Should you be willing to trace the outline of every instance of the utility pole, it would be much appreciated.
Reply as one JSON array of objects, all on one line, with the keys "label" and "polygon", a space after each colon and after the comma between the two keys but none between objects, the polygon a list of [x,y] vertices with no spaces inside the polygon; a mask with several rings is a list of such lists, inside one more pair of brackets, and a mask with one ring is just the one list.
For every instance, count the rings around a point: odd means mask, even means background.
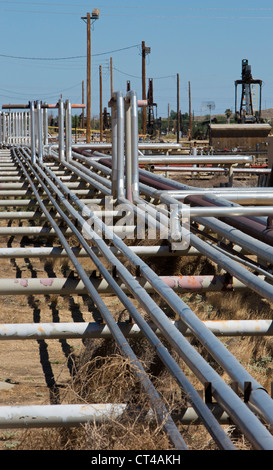
[{"label": "utility pole", "polygon": [[104,140],[103,139],[103,118],[102,101],[102,67],[100,64],[99,69],[99,73],[100,91],[100,141]]},{"label": "utility pole", "polygon": [[91,30],[90,13],[87,13],[87,115],[86,136],[86,142],[89,143],[91,142]]},{"label": "utility pole", "polygon": [[191,103],[191,84],[189,80],[189,128],[188,132],[189,140],[193,139],[192,138],[192,120]]},{"label": "utility pole", "polygon": [[180,117],[179,100],[179,74],[177,74],[177,143],[179,143],[179,139],[180,125]]},{"label": "utility pole", "polygon": [[86,20],[87,28],[87,114],[86,135],[86,142],[89,143],[91,142],[91,19],[94,20],[99,19],[99,14],[100,10],[94,9],[92,12],[92,16],[88,12],[86,17],[82,17],[81,19]]},{"label": "utility pole", "polygon": [[110,69],[111,85],[111,98],[113,94],[113,61],[111,56],[110,61]]},{"label": "utility pole", "polygon": [[168,114],[167,129],[167,133],[169,133],[169,114],[170,106],[168,102]]},{"label": "utility pole", "polygon": [[[151,52],[151,48],[145,46],[145,41],[142,41],[142,99],[146,101],[146,55],[150,53]],[[145,136],[146,133],[147,119],[147,114],[146,107],[143,107],[142,114],[142,132]]]},{"label": "utility pole", "polygon": [[[84,96],[85,96],[84,91],[84,81],[82,81],[82,103],[83,105],[85,101]],[[82,108],[82,129],[84,129],[84,120],[85,116],[84,112],[84,108]]]}]

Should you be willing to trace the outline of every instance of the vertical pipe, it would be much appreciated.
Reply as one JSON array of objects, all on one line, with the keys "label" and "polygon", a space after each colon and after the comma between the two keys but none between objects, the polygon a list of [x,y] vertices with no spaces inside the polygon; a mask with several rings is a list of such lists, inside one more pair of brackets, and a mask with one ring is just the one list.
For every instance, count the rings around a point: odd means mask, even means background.
[{"label": "vertical pipe", "polygon": [[44,145],[48,145],[48,112],[46,107],[44,107],[43,110],[43,133],[44,141],[43,139]]},{"label": "vertical pipe", "polygon": [[[5,122],[5,129],[6,131],[6,127],[7,127],[7,131],[9,140],[11,143],[12,131],[11,133],[11,128],[12,122],[11,113],[8,113],[7,116],[7,126],[6,125],[6,119]],[[3,139],[4,137],[4,122],[3,124]],[[6,139],[2,140],[5,141],[5,140]]]},{"label": "vertical pipe", "polygon": [[42,115],[41,102],[39,101],[36,102],[37,116],[37,127],[38,147],[38,157],[41,162],[43,159],[43,145],[42,126]]},{"label": "vertical pipe", "polygon": [[117,102],[113,101],[111,109],[112,133],[112,192],[113,198],[117,198],[117,110],[116,103]]},{"label": "vertical pipe", "polygon": [[22,112],[20,114],[20,121],[21,137],[21,144],[24,144],[25,143],[24,124],[24,114],[26,113]]},{"label": "vertical pipe", "polygon": [[131,131],[131,103],[129,94],[127,94],[125,105],[125,162],[125,170],[126,178],[125,176],[126,192],[126,198],[130,201],[132,201],[132,154]]},{"label": "vertical pipe", "polygon": [[34,102],[34,114],[35,130],[35,146],[38,151],[38,126],[37,109],[36,102]]},{"label": "vertical pipe", "polygon": [[58,121],[59,131],[58,135],[59,151],[59,161],[64,160],[64,104],[62,99],[59,100],[58,113]]},{"label": "vertical pipe", "polygon": [[23,112],[20,112],[20,130],[21,144],[25,143],[24,142],[24,128],[23,123],[24,125],[23,118]]},{"label": "vertical pipe", "polygon": [[138,110],[137,95],[135,91],[130,91],[131,113],[131,147],[132,169],[132,184],[133,198],[138,197],[139,195],[139,173],[138,150]]},{"label": "vertical pipe", "polygon": [[[11,141],[14,145],[16,133],[15,117],[15,113],[13,112],[7,114],[7,137],[8,139],[10,135],[11,139],[12,137]],[[11,130],[10,134],[9,131],[9,130]]]},{"label": "vertical pipe", "polygon": [[117,185],[118,197],[124,197],[124,99],[121,92],[116,92],[117,116]]},{"label": "vertical pipe", "polygon": [[10,141],[14,142],[15,132],[15,123],[14,112],[7,114],[7,130],[8,136],[9,136],[13,139]]},{"label": "vertical pipe", "polygon": [[3,140],[2,126],[3,124],[2,112],[0,110],[0,144],[2,144]]},{"label": "vertical pipe", "polygon": [[17,142],[20,146],[21,142],[21,113],[19,112],[18,111],[17,116]]},{"label": "vertical pipe", "polygon": [[11,131],[11,132],[10,136],[12,137],[11,142],[12,143],[14,144],[15,140],[15,113],[13,112],[11,113],[6,114],[6,141],[9,142],[9,128],[13,129]]},{"label": "vertical pipe", "polygon": [[16,129],[15,138],[16,136],[15,142],[18,143],[19,139],[18,140],[19,132],[19,113],[17,112],[15,112],[15,123]]},{"label": "vertical pipe", "polygon": [[25,142],[25,122],[24,118],[25,112],[22,112],[21,115],[21,132],[22,139],[21,141],[23,145]]},{"label": "vertical pipe", "polygon": [[65,113],[66,132],[65,133],[65,154],[66,160],[68,163],[71,159],[72,155],[72,123],[71,108],[71,104],[70,100],[66,100]]},{"label": "vertical pipe", "polygon": [[32,100],[30,103],[30,122],[31,126],[30,129],[31,147],[31,158],[32,164],[36,163],[36,155],[35,136],[35,110],[34,103]]},{"label": "vertical pipe", "polygon": [[14,143],[18,142],[17,141],[18,129],[17,116],[17,112],[15,112],[14,115],[14,125],[15,123],[14,128]]},{"label": "vertical pipe", "polygon": [[6,114],[4,111],[3,116],[3,143],[6,143],[6,137],[7,139],[6,132]]},{"label": "vertical pipe", "polygon": [[27,122],[28,114],[26,111],[24,114],[24,129],[25,143],[29,142],[28,141],[27,136],[28,136],[27,129]]},{"label": "vertical pipe", "polygon": [[17,143],[20,144],[21,142],[20,138],[21,136],[21,121],[20,117],[21,113],[19,112],[17,112]]},{"label": "vertical pipe", "polygon": [[22,123],[23,139],[23,143],[27,144],[27,140],[26,123],[26,112],[23,112],[22,115]]},{"label": "vertical pipe", "polygon": [[29,129],[30,117],[29,119],[30,114],[28,110],[26,113],[25,111],[24,125],[25,129],[26,143],[29,144],[30,142],[29,138],[30,136]]}]

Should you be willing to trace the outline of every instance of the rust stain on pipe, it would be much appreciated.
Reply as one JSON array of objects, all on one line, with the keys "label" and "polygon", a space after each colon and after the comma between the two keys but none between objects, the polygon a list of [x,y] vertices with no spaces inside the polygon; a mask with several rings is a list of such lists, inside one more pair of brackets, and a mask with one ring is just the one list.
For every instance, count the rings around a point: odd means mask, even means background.
[{"label": "rust stain on pipe", "polygon": [[54,282],[54,278],[41,278],[40,281],[41,284],[45,286],[52,286],[52,285]]}]

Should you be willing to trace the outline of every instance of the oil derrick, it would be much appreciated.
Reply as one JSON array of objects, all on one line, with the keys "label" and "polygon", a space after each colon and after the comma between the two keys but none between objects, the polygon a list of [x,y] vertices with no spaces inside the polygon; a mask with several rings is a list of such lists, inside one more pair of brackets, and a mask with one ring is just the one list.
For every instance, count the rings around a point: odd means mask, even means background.
[{"label": "oil derrick", "polygon": [[[262,155],[267,149],[267,143],[268,137],[271,131],[271,126],[262,119],[261,110],[261,96],[262,80],[257,79],[253,79],[250,66],[247,59],[242,59],[242,69],[241,80],[235,80],[235,123],[225,124],[210,124],[210,137],[209,142],[216,152],[221,152],[225,149],[229,149],[233,152],[239,152],[250,153],[255,152],[257,159],[260,151]],[[242,85],[242,91],[239,111],[237,108],[237,89],[238,85]],[[259,94],[256,92],[259,86],[260,89]],[[257,98],[257,103],[255,103],[255,98]]]},{"label": "oil derrick", "polygon": [[[242,69],[241,80],[235,80],[235,118],[238,123],[258,123],[262,122],[261,117],[261,98],[262,80],[257,79],[253,79],[251,71],[251,67],[248,63],[248,59],[242,59]],[[260,89],[259,96],[259,105],[256,107],[259,109],[254,109],[253,102],[253,85],[258,85]],[[240,105],[240,111],[237,110],[237,86],[242,84],[242,91]]]}]

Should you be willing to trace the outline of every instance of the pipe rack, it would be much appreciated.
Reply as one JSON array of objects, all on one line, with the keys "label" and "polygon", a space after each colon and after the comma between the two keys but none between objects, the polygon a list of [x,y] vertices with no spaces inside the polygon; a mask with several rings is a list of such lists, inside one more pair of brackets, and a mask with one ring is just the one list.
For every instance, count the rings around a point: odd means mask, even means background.
[{"label": "pipe rack", "polygon": [[[40,247],[0,248],[0,258],[41,257],[65,257],[73,266],[76,278],[21,278],[0,280],[0,293],[15,295],[57,293],[61,295],[86,294],[94,301],[103,319],[104,324],[92,323],[4,324],[0,326],[0,340],[18,340],[54,338],[82,338],[89,337],[114,338],[123,355],[130,360],[136,375],[149,399],[152,412],[161,423],[173,446],[187,451],[188,447],[177,425],[178,421],[167,408],[128,341],[128,337],[141,335],[146,338],[164,365],[188,399],[196,421],[204,425],[220,449],[232,450],[236,448],[221,426],[223,422],[234,423],[255,449],[273,450],[273,401],[267,392],[228,350],[219,337],[227,335],[272,335],[272,320],[252,322],[202,322],[179,295],[184,292],[216,290],[250,289],[273,301],[273,289],[265,276],[258,276],[244,267],[225,250],[221,254],[214,243],[186,230],[188,225],[197,223],[211,229],[242,247],[244,251],[270,262],[272,257],[267,241],[259,241],[239,230],[232,229],[217,218],[261,217],[273,213],[272,201],[266,206],[197,205],[193,207],[185,202],[191,202],[191,195],[207,195],[205,188],[195,189],[172,181],[139,168],[139,164],[145,162],[163,162],[163,157],[143,157],[139,155],[137,116],[139,103],[135,92],[131,91],[124,98],[121,92],[115,92],[111,98],[112,120],[112,158],[92,158],[71,143],[71,104],[69,100],[58,102],[59,130],[57,146],[48,146],[46,125],[42,118],[42,111],[51,107],[39,101],[17,107],[29,110],[27,140],[19,140],[22,133],[21,116],[5,112],[1,116],[1,143],[11,149],[3,151],[3,163],[0,156],[0,177],[2,169],[21,179],[1,183],[0,196],[12,198],[1,202],[5,209],[0,220],[46,221],[46,225],[0,227],[0,234],[7,236],[34,236],[57,239],[59,246]],[[16,407],[8,406],[0,407],[0,427],[62,426],[64,421],[73,427],[94,418],[91,403],[84,416],[78,405],[60,405],[51,416],[52,407],[28,406]],[[159,276],[145,261],[145,256],[181,256],[189,255],[206,255],[225,269],[225,276],[193,276],[189,277]],[[204,386],[210,384],[211,394],[224,417],[221,421],[195,389],[173,356],[161,341],[162,337]],[[166,232],[165,246],[127,246],[125,239],[136,234],[141,220],[147,230],[149,221],[155,232],[163,228]],[[244,393],[246,383],[251,384],[247,400],[243,400],[189,342],[186,337],[195,337]],[[116,322],[103,299],[103,293],[113,293],[129,314],[133,323]],[[253,160],[250,156],[200,157],[204,163],[235,164],[248,164]],[[91,278],[80,261],[83,257],[91,259],[100,278]],[[155,292],[180,320],[172,321],[154,299]],[[234,188],[216,188],[210,193],[232,201]],[[255,188],[245,190],[235,188],[235,195],[255,198]],[[196,157],[172,157],[170,161],[196,163]],[[14,120],[15,136],[10,140],[8,120]],[[264,198],[272,199],[271,189],[260,188]],[[146,321],[134,303],[133,298],[151,320]],[[111,198],[113,209],[104,212],[107,198]],[[124,224],[123,211],[130,213],[130,224]],[[67,238],[72,235],[77,241],[77,247],[72,247]],[[23,211],[7,211],[10,206],[28,208]],[[124,261],[136,269],[137,276],[133,276]],[[185,207],[189,212],[188,223],[184,225]],[[123,405],[119,405],[118,413],[125,413]],[[91,205],[103,208],[103,215]],[[101,419],[105,405],[95,419]],[[187,243],[182,243],[186,232],[188,237]],[[107,222],[107,218],[115,220],[115,224]],[[26,414],[32,418],[23,420]]]}]

